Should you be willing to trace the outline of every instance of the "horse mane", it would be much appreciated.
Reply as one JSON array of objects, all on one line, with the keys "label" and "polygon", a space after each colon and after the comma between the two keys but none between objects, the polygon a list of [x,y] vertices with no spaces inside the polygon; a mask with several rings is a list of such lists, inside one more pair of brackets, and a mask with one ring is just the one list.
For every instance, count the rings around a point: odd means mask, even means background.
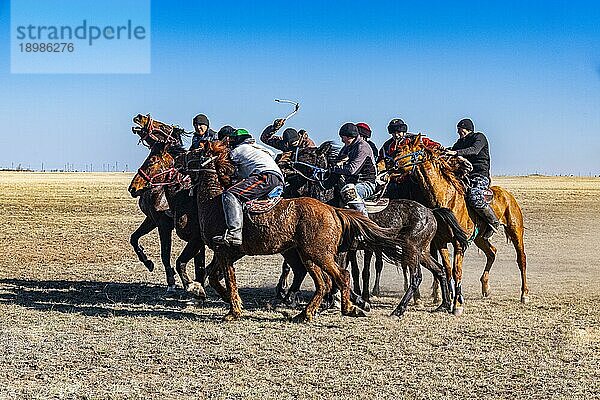
[{"label": "horse mane", "polygon": [[462,195],[464,195],[466,191],[466,187],[463,178],[468,175],[467,165],[461,162],[457,162],[458,157],[448,157],[441,148],[429,148],[423,145],[423,149],[433,164],[438,167],[443,177]]},{"label": "horse mane", "polygon": [[223,141],[212,141],[204,143],[208,151],[209,155],[213,155],[217,157],[214,162],[215,168],[218,174],[219,180],[224,187],[230,187],[231,179],[235,172],[235,168],[230,158],[230,151],[228,146]]},{"label": "horse mane", "polygon": [[341,147],[334,142],[336,141],[330,140],[326,141],[319,146],[317,151],[321,154],[325,155],[328,165],[332,165],[337,161]]}]

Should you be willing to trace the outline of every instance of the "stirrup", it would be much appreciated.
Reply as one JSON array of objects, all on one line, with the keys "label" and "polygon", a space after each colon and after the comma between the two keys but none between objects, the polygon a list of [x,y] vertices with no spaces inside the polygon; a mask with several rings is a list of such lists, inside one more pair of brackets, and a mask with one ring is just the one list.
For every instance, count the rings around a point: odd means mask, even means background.
[{"label": "stirrup", "polygon": [[212,239],[216,244],[225,245],[230,247],[237,246],[241,246],[242,244],[242,240],[240,239],[234,238],[229,235],[229,231],[227,229],[223,235],[214,236]]}]

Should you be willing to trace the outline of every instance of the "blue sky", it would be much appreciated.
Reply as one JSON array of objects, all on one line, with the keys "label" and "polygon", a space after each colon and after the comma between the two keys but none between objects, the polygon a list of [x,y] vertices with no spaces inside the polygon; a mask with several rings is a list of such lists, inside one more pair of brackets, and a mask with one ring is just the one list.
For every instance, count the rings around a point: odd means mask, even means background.
[{"label": "blue sky", "polygon": [[132,116],[138,113],[151,113],[155,118],[191,129],[191,118],[200,111],[208,115],[214,128],[227,124],[245,128],[258,135],[266,125],[289,111],[272,100],[278,98],[299,99],[303,107],[288,125],[306,129],[318,141],[337,138],[338,127],[347,121],[370,123],[378,146],[387,138],[386,124],[394,116],[404,119],[412,131],[424,133],[448,146],[456,140],[455,122],[470,116],[491,142],[493,174],[600,174],[600,6],[597,2],[511,1],[458,1],[422,2],[384,1],[274,2],[194,2],[153,0],[151,16],[151,74],[10,74],[10,9],[8,0],[0,0],[0,123],[4,130],[0,138],[0,167],[15,165],[56,168],[68,162],[80,169],[93,162],[95,170],[108,163],[136,168],[146,155],[146,149],[137,145],[130,129]]}]

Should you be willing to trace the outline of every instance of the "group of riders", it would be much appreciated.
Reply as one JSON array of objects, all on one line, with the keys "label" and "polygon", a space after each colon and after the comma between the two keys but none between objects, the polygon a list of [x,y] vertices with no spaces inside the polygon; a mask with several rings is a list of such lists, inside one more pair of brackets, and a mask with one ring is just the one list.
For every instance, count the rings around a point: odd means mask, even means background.
[{"label": "group of riders", "polygon": [[[258,143],[247,130],[224,125],[218,132],[211,129],[207,115],[199,114],[193,118],[194,131],[190,151],[198,148],[202,142],[220,140],[229,145],[231,161],[236,168],[238,181],[223,193],[222,199],[227,229],[222,235],[212,238],[216,243],[231,246],[240,246],[242,241],[243,207],[244,202],[267,197],[280,191],[285,186],[284,175],[276,162],[272,151]],[[371,141],[372,131],[367,123],[344,123],[339,130],[339,135],[344,145],[340,151],[336,164],[328,168],[328,174],[341,176],[339,191],[343,204],[367,215],[365,200],[373,196],[377,188],[377,163],[382,160],[393,160],[401,146],[416,135],[408,131],[408,126],[401,118],[393,118],[386,127],[391,136],[380,149]],[[457,125],[458,140],[451,148],[444,148],[441,144],[421,135],[424,146],[444,151],[447,155],[464,157],[472,166],[466,198],[467,202],[475,212],[489,224],[488,237],[499,230],[500,222],[484,197],[490,185],[490,164],[489,145],[485,135],[476,130],[471,119],[461,119]],[[278,119],[265,128],[259,138],[265,144],[283,152],[295,151],[316,146],[305,131],[287,127],[280,136],[276,134],[285,124],[285,119]],[[393,198],[410,198],[410,181],[403,177],[386,182],[386,196]]]}]

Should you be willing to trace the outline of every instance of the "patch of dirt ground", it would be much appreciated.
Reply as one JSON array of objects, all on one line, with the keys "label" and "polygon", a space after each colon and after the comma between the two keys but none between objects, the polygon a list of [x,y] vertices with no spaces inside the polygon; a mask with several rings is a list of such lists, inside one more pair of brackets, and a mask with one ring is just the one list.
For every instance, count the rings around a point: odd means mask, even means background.
[{"label": "patch of dirt ground", "polygon": [[[298,325],[287,321],[298,309],[267,310],[281,266],[280,256],[245,258],[236,267],[245,313],[241,322],[221,323],[227,308],[210,290],[207,304],[202,309],[188,304],[184,298],[165,298],[165,278],[159,255],[156,231],[141,240],[157,267],[151,274],[137,259],[129,244],[129,235],[144,218],[126,190],[131,174],[0,173],[0,399],[171,399],[303,399],[326,398],[378,399],[483,398],[598,398],[600,394],[600,295],[598,251],[600,247],[600,178],[500,177],[494,183],[509,188],[523,207],[527,229],[525,235],[531,303],[519,304],[520,280],[514,251],[499,234],[492,239],[499,252],[490,276],[491,298],[481,298],[479,279],[486,258],[474,247],[468,249],[464,270],[465,314],[459,318],[430,312],[433,303],[411,308],[400,321],[388,317],[402,294],[402,278],[394,266],[387,265],[382,279],[384,295],[374,300],[374,309],[367,318],[351,319],[332,311],[320,313],[312,324]],[[432,280],[427,272],[421,290],[425,295]],[[306,281],[304,296],[309,295],[313,284]],[[177,239],[172,260],[182,247]]]}]

